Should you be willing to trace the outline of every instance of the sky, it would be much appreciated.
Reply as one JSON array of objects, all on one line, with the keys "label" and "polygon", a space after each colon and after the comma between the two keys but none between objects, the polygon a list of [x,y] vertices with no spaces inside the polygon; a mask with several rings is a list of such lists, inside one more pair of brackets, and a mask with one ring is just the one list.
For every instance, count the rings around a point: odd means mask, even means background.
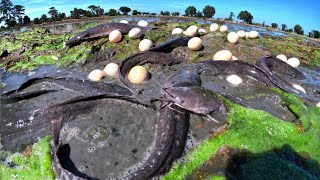
[{"label": "sky", "polygon": [[192,5],[196,7],[196,9],[201,11],[207,5],[215,6],[216,13],[213,18],[228,18],[231,11],[237,16],[241,10],[248,10],[254,17],[253,22],[256,23],[263,23],[264,20],[266,25],[271,25],[274,21],[281,29],[281,24],[286,24],[288,27],[293,29],[294,25],[300,24],[306,33],[314,29],[320,31],[320,4],[319,0],[311,0],[307,1],[297,0],[251,0],[217,0],[213,1],[205,0],[184,0],[180,1],[176,0],[148,0],[150,1],[142,0],[66,0],[62,1],[54,0],[12,0],[14,5],[22,5],[26,8],[25,13],[27,15],[32,19],[48,13],[50,7],[55,7],[60,12],[64,12],[68,16],[73,8],[78,8],[87,9],[88,6],[95,5],[102,7],[107,12],[110,8],[117,9],[122,6],[126,6],[133,10],[135,9],[142,12],[153,12],[158,14],[162,11],[168,11],[172,12],[177,11],[182,15],[187,7]]}]

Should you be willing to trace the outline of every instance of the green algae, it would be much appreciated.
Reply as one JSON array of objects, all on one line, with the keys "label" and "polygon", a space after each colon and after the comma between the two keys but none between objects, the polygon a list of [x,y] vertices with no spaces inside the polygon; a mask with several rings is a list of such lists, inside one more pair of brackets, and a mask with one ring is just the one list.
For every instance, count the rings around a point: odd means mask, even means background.
[{"label": "green algae", "polygon": [[[288,144],[295,152],[305,154],[313,163],[309,163],[311,171],[320,177],[319,165],[320,159],[320,123],[319,118],[320,112],[320,108],[308,105],[304,105],[302,101],[296,96],[280,92],[280,94],[283,100],[303,123],[304,132],[300,132],[296,124],[280,120],[264,111],[248,109],[236,104],[226,101],[230,109],[228,117],[229,127],[227,131],[221,135],[208,139],[187,155],[185,162],[175,164],[170,172],[161,179],[184,179],[186,175],[191,174],[194,170],[198,168],[214,155],[222,146],[227,146],[236,149],[244,150],[254,154],[265,153],[276,148],[280,148]],[[275,161],[266,161],[260,162],[261,158],[260,160],[248,165],[248,176],[255,177],[259,177],[264,176],[260,172],[268,171],[269,173],[265,174],[264,178],[269,178],[271,173],[280,177],[286,177],[286,173],[291,172],[303,176],[307,176],[307,174],[294,167],[289,165],[281,169],[288,172],[280,172],[272,166]],[[271,163],[271,164],[260,166],[263,170],[255,168],[254,164],[263,163]],[[278,164],[282,164],[286,162],[279,160]],[[274,156],[266,156],[266,158],[271,158]],[[307,126],[311,124],[313,126]]]},{"label": "green algae", "polygon": [[[28,156],[18,153],[12,154],[6,158],[11,160],[11,166],[9,167],[0,162],[0,179],[13,179],[17,180],[34,179],[54,179],[54,173],[52,169],[51,170],[50,140],[51,139],[48,135],[32,146],[32,154]],[[8,155],[8,152],[2,152],[0,153]]]}]

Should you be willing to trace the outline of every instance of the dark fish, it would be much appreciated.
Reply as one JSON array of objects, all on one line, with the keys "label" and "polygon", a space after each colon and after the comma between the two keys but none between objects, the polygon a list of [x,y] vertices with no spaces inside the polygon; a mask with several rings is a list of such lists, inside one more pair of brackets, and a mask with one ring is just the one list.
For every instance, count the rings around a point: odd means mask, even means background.
[{"label": "dark fish", "polygon": [[130,24],[128,24],[113,22],[111,23],[101,24],[94,27],[88,29],[76,35],[67,41],[65,43],[66,46],[70,47],[78,45],[85,41],[89,41],[101,38],[106,37],[114,30],[119,30],[122,34],[126,34],[133,28],[139,28],[143,31],[151,30],[153,28],[151,27],[144,27],[136,25]]}]

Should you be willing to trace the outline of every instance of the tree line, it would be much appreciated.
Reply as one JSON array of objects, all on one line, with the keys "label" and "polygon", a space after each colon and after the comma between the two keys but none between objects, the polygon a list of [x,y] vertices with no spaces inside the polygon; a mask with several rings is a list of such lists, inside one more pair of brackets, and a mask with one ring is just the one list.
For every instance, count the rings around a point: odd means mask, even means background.
[{"label": "tree line", "polygon": [[[132,15],[145,15],[154,16],[158,14],[154,13],[146,12],[141,12],[137,10],[133,10],[126,6],[121,6],[118,10],[114,9],[110,9],[106,11],[99,6],[93,5],[88,6],[87,9],[75,8],[70,11],[70,16],[66,16],[66,14],[60,12],[54,7],[49,8],[48,14],[43,14],[39,17],[34,18],[32,22],[25,12],[25,7],[21,5],[15,5],[9,0],[1,0],[0,7],[0,23],[4,22],[7,28],[18,26],[27,25],[31,23],[38,24],[49,22],[65,20],[66,19],[79,19],[85,17],[113,16],[124,15],[129,15],[130,11]],[[185,9],[185,13],[181,16],[191,17],[206,18],[211,18],[215,15],[216,11],[214,7],[207,4],[202,10],[203,11],[197,10],[195,6],[190,6]],[[237,19],[242,20],[244,23],[251,24],[254,18],[252,14],[246,10],[238,12]],[[303,35],[304,31],[299,24],[295,25],[293,29],[288,29],[287,24],[281,24],[281,31],[294,32]],[[160,11],[160,15],[165,16],[180,16],[179,12]],[[313,30],[309,33],[309,37],[319,38],[319,31]],[[224,19],[230,21],[234,21],[235,13],[231,11],[229,17]],[[271,23],[271,27],[277,29],[279,25],[276,23]],[[263,22],[262,26],[266,26],[264,22]],[[3,25],[1,28],[5,28]]]}]

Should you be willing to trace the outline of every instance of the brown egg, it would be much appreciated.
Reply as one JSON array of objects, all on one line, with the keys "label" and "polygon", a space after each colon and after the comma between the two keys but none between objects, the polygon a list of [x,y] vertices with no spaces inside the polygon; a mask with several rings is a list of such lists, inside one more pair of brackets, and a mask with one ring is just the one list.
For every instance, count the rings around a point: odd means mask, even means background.
[{"label": "brown egg", "polygon": [[146,69],[142,66],[137,66],[133,67],[130,71],[128,75],[128,79],[131,83],[138,84],[142,82],[147,79],[148,73]]},{"label": "brown egg", "polygon": [[88,76],[88,78],[92,81],[98,81],[105,77],[106,73],[102,70],[96,69],[92,71],[91,71]]},{"label": "brown egg", "polygon": [[231,60],[232,58],[232,53],[230,51],[226,50],[222,50],[218,51],[213,57],[213,60]]},{"label": "brown egg", "polygon": [[113,77],[118,76],[119,66],[118,64],[114,63],[110,63],[106,65],[103,71],[105,72],[107,76],[111,76]]},{"label": "brown egg", "polygon": [[195,51],[199,50],[202,46],[202,40],[198,37],[194,37],[192,38],[188,41],[188,45],[189,49],[190,49],[194,51]]},{"label": "brown egg", "polygon": [[109,41],[113,43],[119,42],[122,38],[122,35],[120,31],[118,30],[113,30],[109,35]]}]

